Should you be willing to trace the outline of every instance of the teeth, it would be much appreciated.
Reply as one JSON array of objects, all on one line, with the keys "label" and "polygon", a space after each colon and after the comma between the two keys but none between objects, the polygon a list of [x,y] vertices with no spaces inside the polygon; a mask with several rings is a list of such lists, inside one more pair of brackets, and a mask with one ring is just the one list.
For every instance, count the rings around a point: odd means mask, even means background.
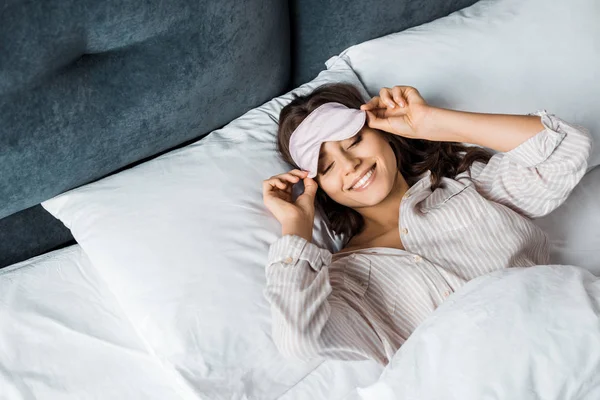
[{"label": "teeth", "polygon": [[362,178],[357,182],[358,183],[351,188],[353,189],[360,189],[370,178],[374,171],[373,172],[373,168]]}]

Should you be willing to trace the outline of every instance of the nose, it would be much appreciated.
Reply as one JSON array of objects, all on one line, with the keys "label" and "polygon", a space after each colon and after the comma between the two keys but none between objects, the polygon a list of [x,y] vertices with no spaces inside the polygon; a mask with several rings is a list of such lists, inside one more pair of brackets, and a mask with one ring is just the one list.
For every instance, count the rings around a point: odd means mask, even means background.
[{"label": "nose", "polygon": [[342,159],[342,169],[345,175],[348,175],[354,173],[357,167],[361,162],[359,158],[346,154]]}]

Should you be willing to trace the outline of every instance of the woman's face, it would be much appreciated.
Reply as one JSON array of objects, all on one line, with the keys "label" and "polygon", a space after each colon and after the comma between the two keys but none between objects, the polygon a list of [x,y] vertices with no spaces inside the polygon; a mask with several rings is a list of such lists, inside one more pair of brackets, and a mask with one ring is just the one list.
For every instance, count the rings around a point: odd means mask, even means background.
[{"label": "woman's face", "polygon": [[[340,141],[325,142],[321,145],[318,172],[315,179],[321,188],[336,202],[343,205],[354,209],[376,205],[387,197],[398,183],[398,177],[402,178],[398,170],[396,158],[390,145],[383,135],[377,130],[364,126],[358,134],[350,138]],[[352,187],[357,182],[360,187]],[[361,185],[366,182],[364,178],[368,178],[365,185]]]}]

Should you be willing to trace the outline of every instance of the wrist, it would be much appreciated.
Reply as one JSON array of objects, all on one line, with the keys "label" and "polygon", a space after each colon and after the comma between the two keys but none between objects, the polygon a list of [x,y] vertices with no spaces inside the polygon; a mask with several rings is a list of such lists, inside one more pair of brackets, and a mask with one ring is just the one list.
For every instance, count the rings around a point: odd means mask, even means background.
[{"label": "wrist", "polygon": [[289,235],[295,235],[303,238],[310,242],[312,241],[312,226],[308,226],[307,224],[294,221],[295,222],[287,222],[282,224],[282,236]]},{"label": "wrist", "polygon": [[422,123],[419,128],[419,136],[423,139],[433,141],[456,142],[464,142],[464,138],[461,136],[462,132],[454,130],[454,126],[453,123],[459,113],[458,111],[442,108],[430,106],[428,105],[426,110],[424,112]]},{"label": "wrist", "polygon": [[436,129],[437,124],[435,120],[439,117],[436,114],[437,108],[429,105],[428,104],[424,104],[417,109],[415,113],[415,125],[413,128],[418,138],[428,140],[433,140],[433,135]]}]

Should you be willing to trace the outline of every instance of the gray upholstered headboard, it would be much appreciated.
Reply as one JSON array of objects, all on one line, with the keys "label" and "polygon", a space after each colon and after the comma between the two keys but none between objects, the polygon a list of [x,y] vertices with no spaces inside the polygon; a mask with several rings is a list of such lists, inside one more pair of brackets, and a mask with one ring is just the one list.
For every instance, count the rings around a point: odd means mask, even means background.
[{"label": "gray upholstered headboard", "polygon": [[74,243],[69,231],[38,204],[60,193],[119,171],[175,148],[192,142],[257,106],[315,77],[327,59],[350,45],[427,22],[473,4],[477,0],[378,0],[374,1],[260,0],[174,0],[167,2],[148,0],[75,1],[71,0],[2,0],[0,4],[0,267]]}]

